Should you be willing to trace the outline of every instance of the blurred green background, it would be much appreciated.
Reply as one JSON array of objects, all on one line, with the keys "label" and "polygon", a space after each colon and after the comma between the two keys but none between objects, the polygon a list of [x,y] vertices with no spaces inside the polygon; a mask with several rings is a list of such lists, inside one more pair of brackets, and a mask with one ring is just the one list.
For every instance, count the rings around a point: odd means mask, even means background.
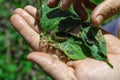
[{"label": "blurred green background", "polygon": [[[27,5],[34,5],[34,1],[32,0],[0,0],[0,80],[51,80],[51,78],[44,73],[38,66],[28,61],[26,58],[27,55],[31,50],[22,38],[13,28],[10,22],[10,18],[12,14],[12,13],[15,9],[16,8],[22,8],[26,6]],[[119,16],[117,15],[108,20],[107,21],[103,23],[105,24],[109,22],[109,21]],[[98,4],[99,3],[103,0],[90,0]],[[91,13],[88,9],[89,14]]]}]

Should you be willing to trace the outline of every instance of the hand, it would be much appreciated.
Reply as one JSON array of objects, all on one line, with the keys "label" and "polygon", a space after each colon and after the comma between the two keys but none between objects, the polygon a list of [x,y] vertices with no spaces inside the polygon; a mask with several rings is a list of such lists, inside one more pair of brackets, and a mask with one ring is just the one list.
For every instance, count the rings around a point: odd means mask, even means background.
[{"label": "hand", "polygon": [[[72,3],[73,3],[74,10],[76,11],[81,18],[82,20],[86,20],[87,18],[88,17],[86,12],[84,8],[87,8],[94,11],[92,13],[91,16],[91,24],[96,27],[97,26],[98,26],[104,21],[109,18],[116,13],[120,11],[120,0],[106,0],[100,4],[96,7],[96,5],[91,2],[89,1],[91,0],[62,0],[61,3],[61,9],[65,10],[69,8]],[[49,0],[47,1],[48,5],[48,6],[53,7],[57,6],[57,4],[58,4],[60,0]]]},{"label": "hand", "polygon": [[11,17],[11,21],[14,26],[14,27],[23,37],[31,47],[32,49],[36,51],[37,52],[32,52],[32,53],[28,55],[28,59],[39,65],[42,69],[50,75],[56,80],[120,80],[120,64],[119,66],[120,60],[120,40],[109,34],[104,34],[104,36],[107,42],[107,49],[108,57],[110,61],[113,65],[114,67],[113,69],[108,66],[105,62],[96,60],[91,58],[87,58],[83,60],[71,61],[66,62],[66,63],[60,60],[57,55],[54,54],[54,51],[50,51],[46,50],[48,49],[47,43],[46,45],[44,44],[39,45],[39,34],[41,31],[38,27],[37,22],[37,18],[36,16],[37,12],[36,8],[35,8],[31,6],[28,6],[23,9],[21,9],[19,8],[14,11],[14,15]]}]

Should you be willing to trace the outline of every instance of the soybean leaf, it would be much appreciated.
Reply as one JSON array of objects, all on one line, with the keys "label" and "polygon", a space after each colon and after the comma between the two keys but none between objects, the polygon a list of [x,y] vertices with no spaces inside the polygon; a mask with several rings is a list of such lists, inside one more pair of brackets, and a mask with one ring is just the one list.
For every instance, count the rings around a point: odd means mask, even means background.
[{"label": "soybean leaf", "polygon": [[[106,55],[107,51],[106,46],[106,41],[103,36],[102,33],[102,32],[99,28],[98,31],[98,32],[95,37],[97,42],[99,42],[98,45],[99,43],[99,48],[103,54],[104,55],[107,57],[107,53]],[[98,28],[96,28],[94,31],[94,32],[97,31],[96,29]]]},{"label": "soybean leaf", "polygon": [[87,56],[83,53],[82,49],[73,39],[69,38],[69,40],[60,44],[59,45],[60,48],[64,53],[65,54],[70,58],[73,59],[85,59]]},{"label": "soybean leaf", "polygon": [[97,46],[99,50],[98,54],[99,52],[99,56],[100,54],[103,58],[107,59],[107,54],[106,50],[107,52],[106,47],[106,42],[104,38],[100,29],[98,28],[91,27],[90,29],[91,31],[93,36],[95,37],[95,41],[94,41],[96,46]]},{"label": "soybean leaf", "polygon": [[47,13],[51,11],[51,10],[47,5],[46,3],[45,5],[45,1],[42,5],[42,9],[43,7],[42,12],[42,17],[41,21],[42,25],[41,23],[42,30],[43,32],[50,31],[50,30],[57,31],[58,25],[60,20],[64,18],[56,18],[49,20],[47,16],[46,15]]},{"label": "soybean leaf", "polygon": [[84,30],[81,34],[81,35],[83,42],[86,46],[87,47],[90,49],[90,53],[92,56],[93,57],[98,60],[103,60],[103,58],[99,55],[98,51],[98,47],[94,44],[90,45],[87,43],[86,38],[87,37],[85,32]]},{"label": "soybean leaf", "polygon": [[[92,56],[93,57],[98,60],[100,60],[105,61],[112,69],[113,67],[113,66],[109,61],[107,57],[106,42],[104,38],[100,29],[99,28],[95,28],[91,26],[89,27],[91,28],[82,28],[82,31],[81,36],[83,41],[83,45],[84,44],[90,49],[90,53]],[[90,42],[93,41],[93,43],[91,44],[88,43]]]}]

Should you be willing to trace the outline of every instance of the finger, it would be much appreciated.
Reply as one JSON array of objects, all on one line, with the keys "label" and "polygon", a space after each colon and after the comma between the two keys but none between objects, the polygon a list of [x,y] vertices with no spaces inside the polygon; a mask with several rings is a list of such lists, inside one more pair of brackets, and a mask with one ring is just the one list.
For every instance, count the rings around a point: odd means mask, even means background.
[{"label": "finger", "polygon": [[88,0],[82,0],[85,7],[91,10],[93,10],[97,5],[93,3]]},{"label": "finger", "polygon": [[[30,54],[29,54],[27,58],[29,58],[27,59],[37,64],[46,72],[50,75],[56,80],[76,80],[72,73],[73,73],[72,69],[68,68],[68,66],[64,63],[60,61],[59,60],[59,59],[52,55],[47,54],[40,52],[34,52]],[[70,73],[69,71],[70,69]]]},{"label": "finger", "polygon": [[88,15],[82,5],[81,6],[81,1],[79,0],[74,0],[73,3],[73,7],[75,11],[83,21],[87,20],[88,16]]},{"label": "finger", "polygon": [[17,8],[14,12],[14,14],[18,14],[19,15],[24,19],[25,19],[25,20],[31,28],[35,30],[36,32],[40,33],[41,30],[40,29],[38,25],[37,26],[38,23],[34,17],[29,14],[29,13],[24,10],[20,8]]},{"label": "finger", "polygon": [[97,27],[104,21],[109,18],[116,13],[120,11],[120,0],[105,0],[104,2],[97,6],[93,12],[92,11],[91,20],[91,24],[96,27]]},{"label": "finger", "polygon": [[33,50],[39,50],[39,34],[31,28],[28,24],[20,15],[16,14],[11,17],[11,21],[14,27],[23,37],[26,41],[31,47]]},{"label": "finger", "polygon": [[62,0],[61,4],[60,5],[62,10],[66,10],[70,7],[73,0]]},{"label": "finger", "polygon": [[37,12],[37,8],[36,8],[32,6],[29,5],[25,7],[24,10],[26,10],[30,15],[34,17],[34,18],[39,20],[38,13]]},{"label": "finger", "polygon": [[60,1],[61,0],[47,0],[47,5],[52,8],[52,7],[56,7]]}]

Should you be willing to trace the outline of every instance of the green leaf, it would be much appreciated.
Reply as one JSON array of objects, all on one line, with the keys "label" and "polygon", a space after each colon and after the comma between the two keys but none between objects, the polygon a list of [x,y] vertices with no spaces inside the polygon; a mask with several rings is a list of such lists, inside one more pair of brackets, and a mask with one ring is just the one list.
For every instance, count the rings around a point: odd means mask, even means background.
[{"label": "green leaf", "polygon": [[[99,41],[99,48],[104,55],[107,56],[106,52],[107,53],[106,45],[106,41],[103,36],[102,33],[102,32],[99,28],[99,30],[95,37],[97,41],[98,43]],[[97,31],[96,29],[95,31]]]},{"label": "green leaf", "polygon": [[69,58],[74,59],[85,59],[86,57],[86,56],[83,52],[81,48],[73,39],[69,38],[68,41],[64,42],[60,44],[59,45],[60,48]]},{"label": "green leaf", "polygon": [[106,45],[106,41],[103,36],[101,30],[98,28],[96,28],[92,27],[91,29],[93,33],[93,34],[95,37],[95,45],[98,47],[99,51],[100,52],[98,52],[101,57],[104,58],[105,61],[107,58],[107,54]]},{"label": "green leaf", "polygon": [[86,36],[87,37],[85,32],[83,31],[81,34],[81,35],[83,42],[86,46],[87,47],[90,49],[90,53],[92,56],[93,57],[96,59],[100,60],[104,59],[98,54],[98,48],[95,44],[89,45],[86,40]]},{"label": "green leaf", "polygon": [[[41,27],[43,32],[52,31],[50,30],[55,31],[57,31],[58,27],[58,25],[61,19],[64,19],[62,18],[56,18],[49,20],[47,16],[45,15],[51,11],[51,9],[45,4],[43,4],[42,7],[43,8],[42,11],[42,18],[40,24],[41,22],[41,26],[39,27]],[[39,9],[41,8],[37,8]],[[39,11],[40,11],[41,10],[39,10]]]}]

